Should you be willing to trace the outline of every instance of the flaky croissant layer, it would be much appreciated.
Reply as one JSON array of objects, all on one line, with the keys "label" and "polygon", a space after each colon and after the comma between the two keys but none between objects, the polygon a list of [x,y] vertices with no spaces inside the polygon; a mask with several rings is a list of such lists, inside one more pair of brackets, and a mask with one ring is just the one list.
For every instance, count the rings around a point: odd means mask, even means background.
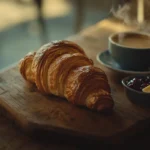
[{"label": "flaky croissant layer", "polygon": [[40,48],[37,52],[29,53],[21,60],[19,64],[20,72],[25,80],[36,84],[38,90],[44,93],[49,94],[53,94],[61,97],[65,97],[68,101],[74,104],[84,106],[94,110],[101,111],[112,110],[114,103],[111,94],[110,86],[109,86],[106,74],[100,69],[93,66],[93,61],[87,57],[82,48],[76,44],[70,41],[55,41],[57,42],[52,42],[45,45]]}]

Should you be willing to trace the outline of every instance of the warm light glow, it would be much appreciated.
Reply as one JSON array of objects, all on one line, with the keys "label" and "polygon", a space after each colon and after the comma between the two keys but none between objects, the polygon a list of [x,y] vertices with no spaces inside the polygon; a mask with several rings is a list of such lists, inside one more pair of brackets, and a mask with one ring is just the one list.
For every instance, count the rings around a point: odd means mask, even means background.
[{"label": "warm light glow", "polygon": [[[17,24],[20,23],[32,20],[35,20],[37,17],[37,11],[35,6],[33,2],[33,0],[22,0],[25,2],[30,2],[28,5],[23,3],[20,4],[18,3],[14,0],[7,1],[5,0],[2,1],[0,0],[0,19],[1,17],[0,26],[0,30],[4,30],[3,29]],[[44,4],[43,5],[43,14],[44,18],[51,18],[60,17],[64,16],[69,13],[71,9],[71,5],[65,0],[43,0]]]},{"label": "warm light glow", "polygon": [[137,8],[137,19],[140,24],[144,22],[144,0],[138,0],[138,1],[137,5],[138,3]]}]

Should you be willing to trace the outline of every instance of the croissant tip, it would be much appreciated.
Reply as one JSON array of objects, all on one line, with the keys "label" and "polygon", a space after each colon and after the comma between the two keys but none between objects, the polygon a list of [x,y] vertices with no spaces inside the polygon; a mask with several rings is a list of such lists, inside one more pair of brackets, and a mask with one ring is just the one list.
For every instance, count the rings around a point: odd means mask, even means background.
[{"label": "croissant tip", "polygon": [[106,113],[109,112],[107,113],[111,112],[112,112],[114,106],[114,102],[111,96],[103,96],[103,99],[97,100],[97,103],[95,104],[95,108],[98,112],[102,112]]}]

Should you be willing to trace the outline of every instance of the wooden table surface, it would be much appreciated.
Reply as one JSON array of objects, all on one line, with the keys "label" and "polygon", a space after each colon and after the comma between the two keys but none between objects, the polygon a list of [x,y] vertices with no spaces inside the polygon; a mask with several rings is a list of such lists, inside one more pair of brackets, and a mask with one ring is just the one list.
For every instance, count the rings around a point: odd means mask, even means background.
[{"label": "wooden table surface", "polygon": [[[43,136],[33,136],[27,135],[16,126],[12,121],[8,120],[5,116],[1,114],[0,117],[0,150],[15,150],[19,149],[27,150],[32,149],[30,150],[47,149],[70,149],[68,150],[77,149],[90,149],[88,148],[94,149],[98,148],[96,149],[104,148],[102,149],[113,148],[119,148],[123,149],[130,148],[132,147],[137,148],[141,147],[142,148],[149,144],[150,140],[149,141],[150,137],[149,135],[150,133],[150,129],[146,129],[146,133],[143,132],[137,135],[130,137],[124,141],[123,141],[119,144],[110,145],[107,143],[98,143],[87,141],[82,140],[77,142],[75,138],[71,137],[69,141],[66,137],[62,135],[56,135],[55,133],[51,133],[51,135],[47,135],[44,139]],[[116,32],[123,31],[135,30],[137,28],[129,27],[114,19],[107,19],[85,30],[78,34],[68,38],[70,40],[72,40],[76,42],[86,50],[87,49],[91,48],[91,52],[93,49],[93,53],[89,53],[91,54],[91,58],[96,58],[92,60],[95,62],[95,66],[102,67],[105,71],[109,72],[110,71],[116,80],[116,81],[113,82],[118,82],[119,85],[120,78],[124,76],[123,74],[119,74],[110,70],[107,69],[99,64],[96,60],[97,51],[102,50],[100,51],[107,49],[108,41],[108,36],[112,33]]]}]

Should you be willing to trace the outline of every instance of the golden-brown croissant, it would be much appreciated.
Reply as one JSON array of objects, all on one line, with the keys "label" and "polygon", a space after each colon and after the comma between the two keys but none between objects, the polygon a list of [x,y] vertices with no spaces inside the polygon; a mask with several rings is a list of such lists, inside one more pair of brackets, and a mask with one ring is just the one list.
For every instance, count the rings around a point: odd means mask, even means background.
[{"label": "golden-brown croissant", "polygon": [[30,53],[26,56],[20,61],[20,72],[24,78],[26,80],[36,84],[37,88],[42,92],[48,94],[53,94],[61,97],[65,97],[66,99],[74,104],[84,106],[94,110],[101,111],[112,110],[114,103],[112,99],[111,94],[110,87],[108,83],[107,77],[104,72],[100,69],[93,66],[93,61],[86,56],[83,49],[76,44],[70,41],[57,41],[53,42],[47,44],[43,46],[36,52]]}]

